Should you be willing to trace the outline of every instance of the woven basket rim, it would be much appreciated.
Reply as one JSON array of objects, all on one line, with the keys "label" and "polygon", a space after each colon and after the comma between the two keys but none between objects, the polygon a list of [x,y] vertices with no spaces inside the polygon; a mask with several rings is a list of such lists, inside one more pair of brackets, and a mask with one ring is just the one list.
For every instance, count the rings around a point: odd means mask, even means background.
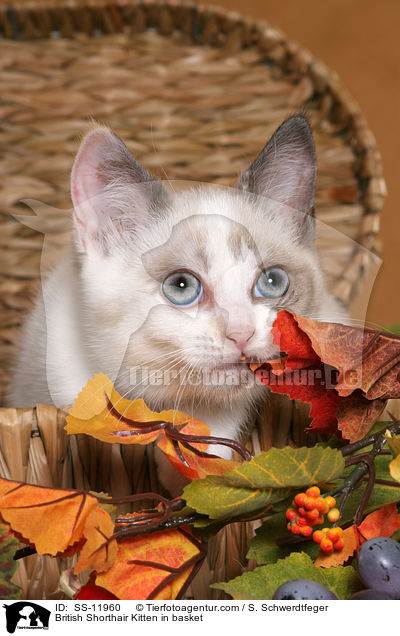
[{"label": "woven basket rim", "polygon": [[[99,19],[99,13],[103,12],[103,33],[122,33],[125,27],[123,11],[130,8],[152,13],[150,28],[158,28],[167,17],[173,30],[181,30],[182,11],[191,18],[193,43],[199,43],[200,21],[217,20],[232,33],[232,24],[243,49],[254,45],[266,51],[275,46],[283,47],[285,54],[293,66],[312,79],[321,92],[328,91],[341,106],[348,118],[347,124],[352,134],[352,145],[359,159],[358,176],[362,189],[361,202],[366,213],[357,242],[378,255],[381,250],[377,238],[379,228],[379,214],[387,193],[385,180],[382,175],[382,162],[375,138],[358,104],[343,85],[337,74],[316,58],[306,49],[286,37],[281,31],[264,20],[250,17],[246,15],[214,4],[205,5],[183,0],[100,0],[25,0],[18,2],[0,3],[0,39],[29,40],[58,37],[73,37],[80,33],[93,36],[85,27],[85,20],[73,19],[73,13],[85,10],[96,14]],[[57,18],[58,25],[63,13],[68,19],[68,32],[55,33],[50,24]],[[367,177],[359,177],[365,173]]]}]

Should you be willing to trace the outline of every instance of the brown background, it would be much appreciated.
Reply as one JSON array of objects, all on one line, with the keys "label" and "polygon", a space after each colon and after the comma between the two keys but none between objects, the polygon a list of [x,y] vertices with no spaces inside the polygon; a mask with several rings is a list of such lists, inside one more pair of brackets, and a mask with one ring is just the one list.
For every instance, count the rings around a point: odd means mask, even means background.
[{"label": "brown background", "polygon": [[389,191],[382,214],[380,238],[383,242],[383,264],[377,278],[369,305],[368,320],[383,325],[400,323],[400,169],[400,127],[400,0],[294,0],[218,0],[218,4],[256,18],[262,18],[285,33],[292,40],[296,41],[336,72],[358,102],[376,137],[378,146],[383,158],[384,173]]}]

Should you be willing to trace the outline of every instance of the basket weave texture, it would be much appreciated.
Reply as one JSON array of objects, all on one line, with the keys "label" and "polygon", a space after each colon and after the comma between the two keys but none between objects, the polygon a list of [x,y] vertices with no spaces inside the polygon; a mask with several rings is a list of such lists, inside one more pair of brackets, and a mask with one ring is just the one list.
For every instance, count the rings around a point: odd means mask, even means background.
[{"label": "basket weave texture", "polygon": [[[322,264],[335,294],[348,306],[368,268],[368,258],[358,244],[378,254],[379,215],[385,193],[380,156],[364,117],[335,74],[268,24],[216,7],[172,2],[110,0],[27,1],[0,5],[0,119],[0,369],[2,384],[6,381],[21,325],[38,285],[43,235],[13,218],[28,212],[21,199],[35,199],[49,205],[40,212],[47,215],[52,234],[52,249],[45,259],[48,266],[56,262],[70,232],[56,210],[71,208],[68,176],[81,134],[86,130],[90,117],[110,125],[144,166],[161,178],[233,185],[239,173],[246,168],[278,125],[293,112],[305,109],[313,130],[318,157],[317,216],[358,243],[338,239],[324,249]],[[39,406],[35,409],[0,409],[0,470],[4,476],[49,485],[111,491],[121,494],[158,488],[149,449],[109,448],[92,440],[68,440],[62,428],[64,414],[51,406]],[[253,446],[264,449],[287,443],[304,443],[303,429],[308,417],[306,408],[274,395],[269,412],[263,415]],[[239,573],[249,528],[228,531],[210,552],[206,577],[224,580]],[[41,558],[29,560],[19,574],[26,597],[57,596],[58,564]],[[198,597],[207,593],[205,584]]]}]

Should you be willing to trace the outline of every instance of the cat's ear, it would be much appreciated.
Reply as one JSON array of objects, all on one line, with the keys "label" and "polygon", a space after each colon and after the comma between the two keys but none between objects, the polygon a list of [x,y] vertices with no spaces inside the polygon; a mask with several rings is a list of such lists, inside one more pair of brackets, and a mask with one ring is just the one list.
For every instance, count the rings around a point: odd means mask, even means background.
[{"label": "cat's ear", "polygon": [[314,143],[309,125],[305,117],[297,115],[286,120],[275,132],[270,140],[251,165],[239,178],[238,187],[249,192],[267,197],[271,200],[290,207],[293,211],[293,220],[298,226],[301,234],[314,234],[314,195],[316,175],[316,159]]},{"label": "cat's ear", "polygon": [[136,226],[146,224],[154,213],[156,208],[167,195],[160,182],[151,175],[139,164],[119,138],[107,127],[96,127],[85,136],[75,159],[71,175],[71,194],[74,207],[74,218],[77,238],[79,246],[83,251],[88,251],[91,247],[103,251],[108,248],[111,237],[134,231]]}]

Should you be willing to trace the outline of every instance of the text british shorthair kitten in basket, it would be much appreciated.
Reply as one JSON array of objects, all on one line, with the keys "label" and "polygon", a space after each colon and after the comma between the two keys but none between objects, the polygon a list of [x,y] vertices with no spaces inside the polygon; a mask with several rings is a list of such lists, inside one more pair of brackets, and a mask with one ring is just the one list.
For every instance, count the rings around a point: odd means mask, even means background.
[{"label": "text british shorthair kitten in basket", "polygon": [[[269,331],[280,308],[322,320],[336,320],[343,312],[326,288],[315,246],[314,196],[316,161],[312,136],[306,119],[295,115],[281,125],[247,171],[240,176],[236,188],[198,186],[177,193],[166,188],[138,163],[119,138],[105,127],[94,127],[84,138],[72,169],[71,190],[74,207],[74,239],[68,254],[49,276],[22,331],[21,356],[17,361],[10,391],[9,405],[26,408],[36,403],[71,405],[88,380],[101,371],[115,381],[117,390],[127,399],[143,398],[152,410],[176,408],[208,423],[212,436],[235,438],[252,419],[267,389],[254,384],[254,376],[243,359],[264,360],[278,354]],[[211,451],[228,458],[231,450],[216,445]]]}]

